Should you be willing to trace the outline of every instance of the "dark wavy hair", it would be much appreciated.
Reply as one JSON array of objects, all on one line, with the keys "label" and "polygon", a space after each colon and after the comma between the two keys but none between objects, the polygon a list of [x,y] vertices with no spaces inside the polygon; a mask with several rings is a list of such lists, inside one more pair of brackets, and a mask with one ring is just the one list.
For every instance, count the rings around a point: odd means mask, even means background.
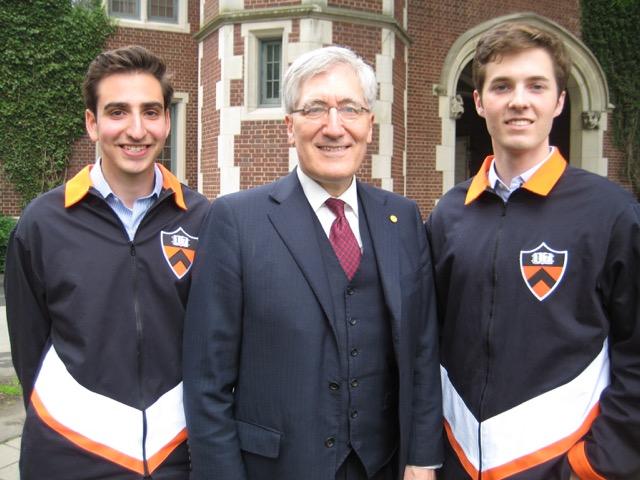
[{"label": "dark wavy hair", "polygon": [[113,74],[128,73],[147,73],[159,80],[162,90],[165,110],[170,106],[173,95],[173,89],[170,76],[167,72],[166,65],[162,59],[141,46],[133,45],[104,52],[98,55],[89,66],[83,84],[83,95],[86,108],[97,115],[97,89],[101,80]]}]

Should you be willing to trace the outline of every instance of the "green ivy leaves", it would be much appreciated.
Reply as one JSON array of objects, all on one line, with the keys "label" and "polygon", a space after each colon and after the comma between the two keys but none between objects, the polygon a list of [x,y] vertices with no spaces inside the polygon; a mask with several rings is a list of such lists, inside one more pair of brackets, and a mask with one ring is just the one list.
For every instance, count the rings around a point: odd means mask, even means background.
[{"label": "green ivy leaves", "polygon": [[0,2],[0,84],[0,162],[7,177],[21,195],[25,203],[39,194],[62,182],[73,142],[84,133],[84,107],[81,95],[81,84],[88,64],[101,51],[106,40],[116,29],[98,0],[87,0],[80,2],[68,0],[25,0],[18,2]]},{"label": "green ivy leaves", "polygon": [[617,147],[623,151],[626,162],[626,172],[634,190],[636,197],[640,198],[640,38],[638,32],[640,25],[640,0],[582,0],[582,25],[584,41],[597,57],[606,74],[612,101],[615,106],[612,118],[614,140]]}]

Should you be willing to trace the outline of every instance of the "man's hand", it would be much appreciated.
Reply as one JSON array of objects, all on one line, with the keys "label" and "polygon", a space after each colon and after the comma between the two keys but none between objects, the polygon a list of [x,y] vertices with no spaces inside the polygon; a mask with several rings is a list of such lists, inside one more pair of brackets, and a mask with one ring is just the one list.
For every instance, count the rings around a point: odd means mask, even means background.
[{"label": "man's hand", "polygon": [[419,468],[408,466],[405,468],[403,480],[435,480],[436,478],[435,469]]}]

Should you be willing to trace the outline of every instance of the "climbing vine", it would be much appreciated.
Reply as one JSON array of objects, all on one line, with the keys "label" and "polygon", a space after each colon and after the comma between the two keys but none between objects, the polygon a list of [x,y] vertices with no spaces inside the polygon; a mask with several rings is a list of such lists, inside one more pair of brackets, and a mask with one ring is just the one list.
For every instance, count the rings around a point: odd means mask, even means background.
[{"label": "climbing vine", "polygon": [[81,84],[89,62],[102,50],[106,40],[114,31],[114,27],[103,8],[101,0],[23,0],[19,1],[0,1],[0,115],[0,162],[4,175],[17,190],[25,203],[40,193],[60,184],[64,179],[73,142],[84,133],[84,108],[81,96]]},{"label": "climbing vine", "polygon": [[640,24],[640,0],[581,0],[583,40],[594,53],[605,71],[612,102],[615,106],[612,117],[612,128],[615,145],[622,150],[625,158],[626,173],[637,197],[640,198],[640,38],[638,31]]}]

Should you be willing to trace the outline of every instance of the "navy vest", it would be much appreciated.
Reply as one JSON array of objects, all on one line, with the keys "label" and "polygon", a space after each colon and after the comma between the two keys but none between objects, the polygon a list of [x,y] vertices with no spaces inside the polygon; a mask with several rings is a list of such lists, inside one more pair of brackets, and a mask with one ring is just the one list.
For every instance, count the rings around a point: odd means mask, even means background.
[{"label": "navy vest", "polygon": [[315,222],[332,296],[334,315],[333,321],[337,337],[341,373],[340,412],[339,430],[336,439],[338,468],[353,449],[371,476],[387,463],[395,451],[398,439],[398,413],[397,409],[398,383],[397,370],[392,342],[391,322],[385,302],[375,255],[364,211],[360,208],[359,217],[360,232],[363,244],[363,253],[359,268],[352,280],[348,280],[319,222]]}]

